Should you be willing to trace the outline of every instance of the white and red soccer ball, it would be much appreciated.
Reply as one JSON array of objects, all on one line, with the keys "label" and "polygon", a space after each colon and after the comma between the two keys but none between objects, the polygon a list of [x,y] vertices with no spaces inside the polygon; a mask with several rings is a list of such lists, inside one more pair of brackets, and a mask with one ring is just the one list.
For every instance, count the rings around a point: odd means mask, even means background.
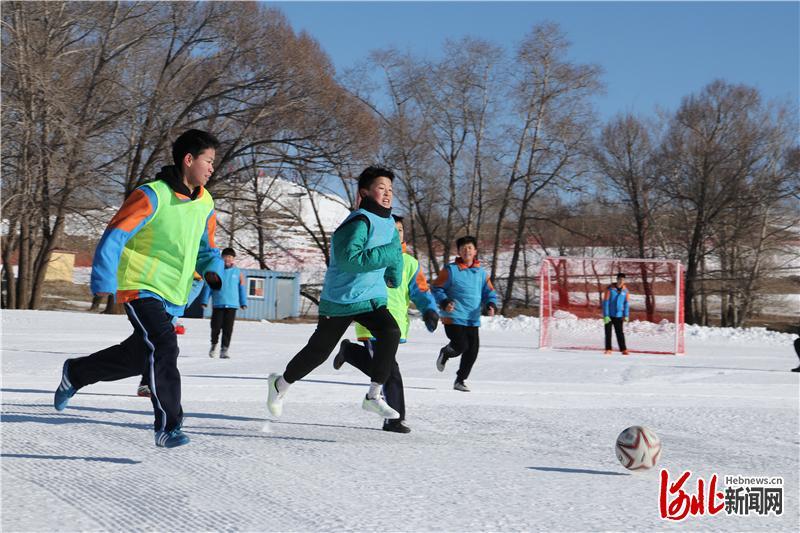
[{"label": "white and red soccer ball", "polygon": [[654,467],[657,463],[661,453],[661,442],[657,435],[648,428],[641,426],[632,426],[621,432],[616,441],[616,455],[621,464],[627,469],[632,470],[647,470]]}]

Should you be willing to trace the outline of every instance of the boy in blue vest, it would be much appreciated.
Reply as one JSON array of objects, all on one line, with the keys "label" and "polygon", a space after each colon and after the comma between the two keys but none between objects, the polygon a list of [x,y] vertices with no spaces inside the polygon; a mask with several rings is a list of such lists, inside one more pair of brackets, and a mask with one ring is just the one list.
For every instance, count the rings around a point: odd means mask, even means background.
[{"label": "boy in blue vest", "polygon": [[604,294],[602,304],[605,329],[605,348],[604,355],[612,355],[612,341],[611,334],[613,326],[615,332],[619,348],[623,355],[628,355],[623,329],[623,321],[628,323],[629,317],[629,293],[625,281],[625,273],[618,273],[616,282],[608,286]]},{"label": "boy in blue vest", "polygon": [[[393,215],[403,248],[403,267],[402,282],[398,287],[388,289],[388,303],[387,307],[399,326],[401,333],[400,344],[406,343],[409,327],[408,311],[411,300],[422,314],[425,325],[430,332],[435,331],[439,318],[434,300],[425,277],[416,258],[405,252],[403,217]],[[333,364],[335,369],[339,370],[346,361],[368,375],[375,347],[375,340],[370,331],[357,323],[356,334],[358,339],[363,345],[352,343],[346,339],[341,342],[339,353],[334,357]],[[408,433],[412,431],[405,421],[405,400],[403,382],[399,366],[396,361],[383,388],[384,395],[388,404],[399,413],[400,418],[392,420],[388,419],[384,421],[383,430],[398,433]]]},{"label": "boy in blue vest", "polygon": [[497,296],[489,276],[481,266],[477,258],[477,240],[471,236],[465,236],[456,241],[458,256],[454,262],[447,265],[443,268],[432,285],[433,294],[442,311],[442,320],[449,343],[441,349],[436,362],[437,371],[443,372],[448,359],[461,356],[460,362],[453,388],[459,392],[471,391],[465,383],[477,358],[480,342],[479,337],[480,317],[483,310],[489,316],[494,316],[497,309]]},{"label": "boy in blue vest", "polygon": [[390,170],[378,167],[368,167],[359,175],[358,188],[359,207],[348,216],[332,235],[328,269],[326,273],[320,298],[318,326],[305,347],[289,361],[283,374],[274,373],[269,375],[267,406],[273,416],[281,416],[283,400],[291,384],[303,378],[327,359],[352,322],[356,321],[370,330],[376,339],[376,347],[369,370],[371,381],[369,389],[362,403],[362,408],[386,419],[399,419],[399,413],[388,405],[383,397],[381,390],[391,371],[400,338],[400,329],[387,307],[387,285],[394,287],[399,285],[402,278],[402,252],[400,240],[391,213],[394,174]]},{"label": "boy in blue vest", "polygon": [[220,359],[230,359],[228,351],[230,345],[237,308],[247,309],[247,301],[244,278],[239,268],[234,265],[235,259],[235,251],[231,248],[226,248],[221,252],[225,267],[222,278],[222,288],[212,291],[210,287],[204,287],[200,295],[202,308],[206,308],[209,298],[213,296],[213,309],[211,319],[211,346],[209,352],[209,357],[214,358],[216,354],[216,350],[219,339],[220,331],[222,331],[222,345],[220,353]]},{"label": "boy in blue vest", "polygon": [[98,296],[116,294],[116,302],[123,303],[134,333],[121,343],[85,357],[69,359],[63,364],[61,381],[54,395],[54,408],[63,411],[72,396],[82,387],[101,381],[114,381],[142,374],[142,360],[148,360],[156,446],[170,448],[187,444],[190,439],[181,431],[182,417],[180,375],[177,366],[178,346],[172,318],[183,314],[191,288],[194,271],[199,272],[213,289],[220,286],[223,263],[214,242],[216,222],[213,199],[204,187],[212,173],[215,151],[219,144],[214,136],[200,130],[188,130],[177,138],[171,149],[175,166],[164,166],[153,181],[134,190],[111,220],[96,249],[91,278],[91,291]]}]

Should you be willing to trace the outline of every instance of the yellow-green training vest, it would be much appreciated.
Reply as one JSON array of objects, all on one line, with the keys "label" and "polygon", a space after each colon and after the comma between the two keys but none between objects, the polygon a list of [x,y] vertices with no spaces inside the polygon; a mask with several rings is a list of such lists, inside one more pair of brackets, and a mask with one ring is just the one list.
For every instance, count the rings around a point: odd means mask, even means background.
[{"label": "yellow-green training vest", "polygon": [[[418,260],[409,254],[405,252],[402,254],[403,260],[403,268],[401,284],[397,287],[391,288],[387,288],[387,308],[395,320],[401,332],[401,343],[405,343],[408,336],[409,326],[409,319],[408,312],[411,301],[409,291],[409,284],[412,278],[415,276],[419,266]],[[365,327],[359,323],[356,323],[356,338],[360,340],[374,338],[371,332]]]},{"label": "yellow-green training vest", "polygon": [[208,217],[214,208],[213,198],[205,189],[196,200],[180,200],[163,179],[142,186],[150,187],[157,197],[157,206],[152,218],[127,242],[123,250],[117,273],[118,290],[146,290],[159,295],[172,304],[187,305],[201,239],[205,230]]}]

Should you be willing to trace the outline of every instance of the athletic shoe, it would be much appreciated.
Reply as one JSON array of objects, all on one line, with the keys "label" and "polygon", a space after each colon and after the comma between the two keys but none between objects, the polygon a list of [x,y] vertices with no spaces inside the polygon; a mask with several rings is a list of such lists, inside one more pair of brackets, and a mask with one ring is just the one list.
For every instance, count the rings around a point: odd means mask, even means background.
[{"label": "athletic shoe", "polygon": [[400,417],[399,413],[387,404],[382,395],[375,398],[369,398],[366,394],[362,404],[363,409],[377,414],[383,418],[392,420],[399,419]]},{"label": "athletic shoe", "polygon": [[180,427],[177,427],[169,432],[165,431],[155,431],[155,443],[157,447],[172,448],[188,444],[190,441],[189,437],[183,433]]},{"label": "athletic shoe", "polygon": [[209,357],[212,358],[216,357],[216,350],[217,346],[216,344],[212,344],[209,351]]},{"label": "athletic shoe", "polygon": [[463,381],[456,380],[453,387],[454,389],[455,390],[463,392],[470,392],[470,390],[467,386]]},{"label": "athletic shoe", "polygon": [[400,433],[410,433],[411,429],[404,420],[397,419],[399,420],[385,420],[383,426],[383,431],[393,432]]},{"label": "athletic shoe", "polygon": [[436,361],[436,367],[439,372],[444,372],[446,362],[448,357],[447,350],[448,346],[444,346],[440,351]]},{"label": "athletic shoe", "polygon": [[336,355],[333,360],[333,366],[335,370],[339,370],[345,362],[345,353],[351,343],[349,340],[345,339],[340,342],[340,350]]},{"label": "athletic shoe", "polygon": [[64,362],[62,369],[62,379],[54,395],[54,408],[58,411],[63,411],[67,405],[71,397],[76,393],[76,389],[72,385],[68,376],[68,360]]},{"label": "athletic shoe", "polygon": [[793,372],[800,372],[800,366],[797,367],[790,370]]},{"label": "athletic shoe", "polygon": [[604,350],[604,355],[612,355],[612,350]]},{"label": "athletic shoe", "polygon": [[186,328],[185,330],[185,326],[181,324],[177,324],[176,326],[175,324],[174,330],[177,335],[181,335],[185,334]]},{"label": "athletic shoe", "polygon": [[279,392],[277,388],[277,381],[282,375],[274,373],[269,375],[268,380],[268,392],[267,405],[268,409],[273,416],[278,417],[282,415],[282,403],[285,392]]},{"label": "athletic shoe", "polygon": [[137,396],[142,397],[151,397],[151,392],[148,385],[144,384],[139,386],[137,390]]},{"label": "athletic shoe", "polygon": [[622,353],[622,355],[629,355],[629,351],[627,350],[623,350]]},{"label": "athletic shoe", "polygon": [[226,347],[222,347],[221,350],[220,355],[220,359],[229,359],[230,357],[228,353],[228,348]]}]

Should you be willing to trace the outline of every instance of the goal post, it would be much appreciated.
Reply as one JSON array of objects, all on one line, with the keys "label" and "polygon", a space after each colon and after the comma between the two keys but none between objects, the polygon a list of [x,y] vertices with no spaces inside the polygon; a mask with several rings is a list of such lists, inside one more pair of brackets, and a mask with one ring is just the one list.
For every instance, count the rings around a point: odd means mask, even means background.
[{"label": "goal post", "polygon": [[[629,290],[630,322],[624,326],[627,348],[633,353],[684,354],[684,272],[679,261],[674,260],[580,257],[547,257],[543,261],[539,275],[539,315],[540,321],[539,348],[604,350],[604,330],[602,300],[606,288],[616,281],[616,274],[625,273],[625,282]],[[612,342],[616,348],[616,337]]]}]

